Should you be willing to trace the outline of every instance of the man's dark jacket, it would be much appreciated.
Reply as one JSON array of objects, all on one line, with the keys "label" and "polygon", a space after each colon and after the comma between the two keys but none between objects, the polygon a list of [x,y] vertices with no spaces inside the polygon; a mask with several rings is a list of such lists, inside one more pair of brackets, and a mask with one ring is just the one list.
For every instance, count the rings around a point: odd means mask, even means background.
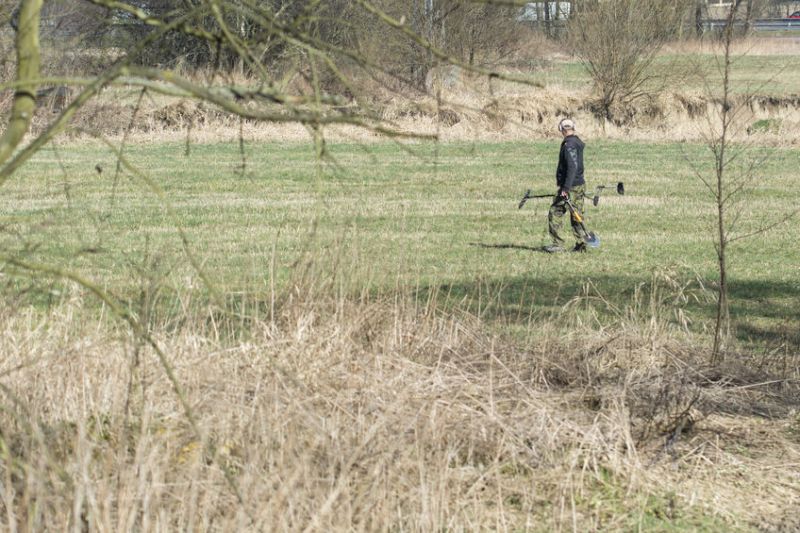
[{"label": "man's dark jacket", "polygon": [[568,191],[576,186],[585,184],[584,175],[583,153],[585,144],[575,135],[568,135],[562,142],[560,150],[558,166],[556,173],[557,184],[560,190]]}]

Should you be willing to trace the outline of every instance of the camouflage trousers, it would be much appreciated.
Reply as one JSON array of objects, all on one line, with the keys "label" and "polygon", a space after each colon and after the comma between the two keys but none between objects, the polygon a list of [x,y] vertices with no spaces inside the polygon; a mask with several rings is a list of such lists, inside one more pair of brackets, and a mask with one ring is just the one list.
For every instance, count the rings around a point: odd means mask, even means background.
[{"label": "camouflage trousers", "polygon": [[[556,196],[549,210],[548,217],[548,226],[549,232],[555,245],[563,246],[565,241],[559,234],[565,213],[569,217],[576,243],[583,243],[583,236],[580,229],[580,225],[570,216],[569,209],[566,204],[565,199],[560,196]],[[585,194],[586,189],[585,185],[579,185],[572,188],[569,193],[569,199],[583,218]]]}]

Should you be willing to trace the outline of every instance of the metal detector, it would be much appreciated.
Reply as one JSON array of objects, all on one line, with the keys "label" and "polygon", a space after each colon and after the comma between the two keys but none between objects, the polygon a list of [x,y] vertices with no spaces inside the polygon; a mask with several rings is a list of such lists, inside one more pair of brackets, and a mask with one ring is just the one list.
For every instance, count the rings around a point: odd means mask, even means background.
[{"label": "metal detector", "polygon": [[[594,196],[592,199],[592,205],[597,206],[599,202],[600,196],[603,190],[607,188],[613,187],[609,185],[597,185]],[[624,183],[619,181],[616,186],[616,192],[620,195],[625,195]]]},{"label": "metal detector", "polygon": [[[565,203],[568,208],[571,217],[579,226],[583,235],[583,239],[586,244],[592,248],[596,248],[600,246],[600,239],[595,233],[587,230],[584,223],[583,218],[577,209],[568,198],[565,198]],[[529,199],[544,198],[554,198],[554,194],[538,194],[534,195],[530,189],[528,189],[518,205],[518,209],[521,209]],[[600,191],[609,186],[598,186],[597,191],[593,200],[593,206],[598,204]],[[618,194],[624,194],[624,186],[622,182],[617,183],[617,190]]]}]

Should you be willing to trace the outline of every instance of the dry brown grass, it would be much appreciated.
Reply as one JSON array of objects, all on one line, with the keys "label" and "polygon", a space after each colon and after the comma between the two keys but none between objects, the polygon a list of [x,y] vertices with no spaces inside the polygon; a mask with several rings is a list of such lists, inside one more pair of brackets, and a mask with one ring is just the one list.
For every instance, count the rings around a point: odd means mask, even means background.
[{"label": "dry brown grass", "polygon": [[[785,38],[776,38],[772,36],[752,36],[745,39],[737,39],[732,44],[732,55],[736,56],[743,55],[796,55],[798,51],[797,40],[791,37]],[[719,51],[719,41],[711,37],[700,40],[688,40],[669,43],[663,50],[663,54],[713,54]]]},{"label": "dry brown grass", "polygon": [[[555,124],[567,114],[576,119],[584,136],[662,141],[702,141],[713,99],[701,93],[696,80],[685,84],[681,77],[693,74],[676,72],[656,98],[639,102],[626,111],[631,118],[621,125],[598,119],[593,111],[589,80],[576,87],[575,71],[562,71],[560,67],[574,61],[551,42],[532,35],[522,46],[518,57],[509,58],[510,65],[503,68],[524,75],[545,76],[547,85],[544,89],[474,76],[456,67],[442,67],[431,73],[427,94],[407,88],[391,88],[357,73],[352,73],[362,94],[399,131],[437,136],[444,141],[503,141],[557,136]],[[170,99],[150,92],[130,124],[139,92],[137,88],[111,87],[81,110],[72,122],[72,140],[89,132],[120,140],[132,124],[128,139],[132,142],[173,141],[188,137],[197,142],[235,141],[242,132],[248,141],[296,141],[310,139],[309,130],[301,125],[243,122],[217,111],[214,107],[189,100]],[[800,146],[800,109],[795,95],[769,97],[774,104],[753,106],[752,112],[742,114],[741,140],[745,139],[748,125],[760,120],[774,120],[779,126],[760,133],[758,143]],[[791,39],[753,38],[735,42],[734,55],[775,57],[797,55],[797,44]],[[662,54],[691,60],[709,56],[719,49],[714,40],[671,43]],[[211,81],[236,85],[258,85],[241,72],[223,73],[186,71],[181,74],[200,85]],[[371,132],[351,126],[325,128],[331,140],[366,142],[386,139]],[[32,125],[34,133],[42,131],[59,111],[50,99],[44,98]],[[48,50],[48,68],[58,74],[63,66],[81,63],[67,50]],[[0,93],[0,112],[9,109],[11,92]],[[295,91],[308,92],[312,89],[289,79],[285,81]],[[4,62],[2,80],[12,75],[12,62]],[[90,70],[95,58],[87,52],[86,65],[78,69]],[[755,79],[760,80],[769,73],[758,71]],[[765,80],[755,89],[763,89],[771,85]],[[687,65],[664,67],[691,70]]]},{"label": "dry brown grass", "polygon": [[666,276],[659,291],[641,292],[612,329],[595,330],[585,321],[593,305],[605,305],[598,297],[577,299],[554,321],[532,322],[526,339],[512,339],[492,332],[480,319],[460,310],[440,311],[438,293],[420,301],[403,295],[353,298],[327,296],[326,282],[300,282],[278,298],[252,302],[249,318],[196,308],[188,292],[180,298],[181,320],[151,319],[152,332],[169,358],[203,435],[194,434],[160,365],[149,350],[106,317],[92,317],[78,291],[48,311],[6,308],[0,320],[0,387],[0,515],[3,529],[119,531],[192,530],[299,530],[316,531],[391,530],[614,530],[671,524],[689,529],[755,526],[795,527],[800,494],[797,395],[798,368],[744,372],[744,365],[710,369],[703,366],[704,350],[667,319],[659,294],[670,289]]},{"label": "dry brown grass", "polygon": [[[198,305],[188,290],[164,307],[181,310],[164,317],[145,307],[135,310],[166,354],[199,429],[197,434],[153,351],[76,289],[48,310],[14,306],[6,298],[0,316],[0,522],[6,530],[105,531],[202,530],[624,530],[671,525],[683,529],[754,527],[796,529],[800,496],[800,419],[797,414],[800,371],[796,354],[729,354],[729,366],[708,368],[705,344],[689,334],[666,302],[687,296],[668,276],[657,278],[624,309],[613,309],[614,324],[600,329],[592,319],[594,306],[611,305],[589,290],[551,320],[532,320],[522,338],[502,335],[465,309],[441,306],[436,291],[421,300],[403,290],[384,296],[344,296],[322,274],[296,282],[278,297],[244,295],[246,306],[235,313]],[[439,133],[444,140],[498,140],[550,135],[560,114],[577,115],[582,134],[654,139],[695,138],[711,103],[699,96],[668,96],[642,112],[642,121],[623,128],[594,121],[582,94],[494,85],[458,83],[434,98],[388,103],[385,116],[403,130]],[[153,99],[134,121],[131,142],[174,140],[178,133],[200,142],[237,138],[240,124],[188,102],[168,105]],[[76,118],[75,126],[121,137],[133,107],[111,94],[113,127],[105,120],[101,101]],[[307,139],[304,127],[242,124],[248,140]],[[747,121],[779,111],[790,127],[798,112],[767,102],[747,116]],[[354,127],[328,131],[332,137],[362,141],[377,138]],[[765,131],[763,142],[799,142]]]},{"label": "dry brown grass", "polygon": [[[382,117],[394,130],[422,135],[436,135],[441,141],[507,141],[553,137],[558,134],[554,126],[562,116],[571,116],[577,120],[581,135],[591,138],[626,139],[649,141],[703,141],[719,102],[709,96],[694,92],[668,92],[650,100],[643,100],[628,110],[632,118],[624,125],[598,119],[592,111],[590,94],[549,87],[543,89],[471,78],[458,73],[455,82],[438,90],[439,97],[391,98],[382,104]],[[135,143],[180,141],[188,138],[191,142],[208,143],[237,140],[240,135],[252,142],[285,141],[308,141],[311,137],[309,129],[301,124],[273,124],[239,120],[221,113],[208,105],[188,100],[145,99],[134,118],[135,95],[115,89],[81,110],[72,122],[72,133],[64,138],[71,142],[84,138],[87,132],[95,132],[113,139],[120,139],[127,134],[127,140]],[[756,134],[758,144],[800,146],[800,107],[796,96],[778,97],[754,97],[751,104],[741,106],[734,134],[736,141],[749,141]],[[355,126],[328,126],[324,132],[330,140],[349,142],[385,142],[385,137]],[[38,111],[33,124],[34,132],[39,131],[55,116],[52,107],[45,104]],[[766,119],[775,127],[749,133],[750,126]]]}]

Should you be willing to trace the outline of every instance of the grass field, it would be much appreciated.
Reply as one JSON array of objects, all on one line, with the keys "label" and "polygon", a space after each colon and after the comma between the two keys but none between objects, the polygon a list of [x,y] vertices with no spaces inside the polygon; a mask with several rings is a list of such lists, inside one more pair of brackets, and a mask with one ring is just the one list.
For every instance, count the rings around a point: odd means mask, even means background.
[{"label": "grass field", "polygon": [[[543,193],[552,191],[557,141],[489,144],[330,145],[328,158],[319,165],[309,144],[247,145],[244,174],[237,144],[194,145],[187,156],[183,145],[126,146],[126,156],[165,191],[165,202],[124,169],[115,179],[114,156],[101,148],[81,144],[44,151],[5,188],[6,246],[29,248],[31,256],[76,269],[119,294],[136,295],[143,265],[166,287],[179,291],[199,282],[183,253],[176,225],[184,227],[195,259],[222,293],[262,292],[286,283],[303,257],[317,257],[328,274],[338,269],[343,291],[387,291],[401,285],[422,291],[443,289],[451,301],[468,302],[485,317],[499,318],[508,325],[530,315],[547,316],[587,290],[618,306],[628,303],[640,285],[650,283],[654,275],[667,275],[696,297],[676,305],[691,318],[695,331],[701,331],[713,309],[711,289],[717,276],[713,242],[713,202],[693,169],[709,175],[711,164],[707,149],[700,145],[587,141],[588,187],[625,181],[627,193],[623,198],[607,192],[598,207],[587,206],[589,226],[601,237],[602,247],[585,255],[547,255],[537,249],[546,242],[546,200],[532,201],[520,212],[515,205],[527,187]],[[800,343],[796,302],[800,294],[800,263],[793,241],[794,221],[733,245],[730,258],[732,313],[741,340],[761,344]],[[775,220],[794,205],[793,193],[800,178],[800,155],[795,149],[750,149],[749,158],[767,158],[757,168],[753,189],[735,210],[742,214],[736,230],[746,232]]]},{"label": "grass field", "polygon": [[[631,122],[598,118],[588,75],[562,44],[531,36],[509,60],[545,87],[518,86],[444,66],[424,95],[356,75],[354,86],[394,129],[439,134],[440,142],[394,142],[353,126],[331,127],[324,157],[318,157],[303,125],[239,119],[203,103],[138,89],[135,78],[106,88],[69,120],[69,129],[3,182],[0,209],[0,531],[423,531],[800,531],[800,261],[796,241],[800,153],[796,131],[800,61],[795,40],[750,38],[734,42],[732,140],[727,178],[745,184],[740,201],[726,211],[735,241],[727,251],[732,334],[712,363],[711,347],[718,269],[715,251],[715,204],[702,179],[712,179],[713,160],[707,147],[698,143],[720,106],[705,84],[719,85],[715,40],[672,42],[654,61],[653,95],[630,105]],[[586,254],[545,254],[547,199],[516,207],[525,189],[551,194],[559,144],[551,126],[569,113],[585,135],[588,187],[609,186],[598,207],[587,206],[587,224],[603,243]],[[47,71],[90,74],[106,52],[45,40]],[[224,74],[180,65],[175,69],[203,87],[225,81],[263,89],[263,82],[233,67]],[[312,81],[318,77],[317,54],[303,46],[288,91],[310,94],[302,58],[307,57]],[[31,133],[41,132],[65,103],[56,90],[35,111]],[[288,106],[235,91],[235,104],[270,113]],[[270,28],[266,35],[288,61],[294,44]],[[124,143],[122,159],[88,132]],[[617,181],[625,182],[626,196],[611,193]]]},{"label": "grass field", "polygon": [[[692,169],[708,169],[709,161],[700,145],[586,140],[589,186],[626,182],[626,196],[605,195],[598,208],[588,207],[588,223],[601,237],[603,246],[586,254],[544,254],[546,200],[516,209],[523,190],[551,191],[558,141],[481,144],[331,144],[321,164],[308,143],[248,145],[244,164],[237,144],[182,145],[178,143],[125,146],[125,155],[139,170],[116,173],[114,156],[98,145],[78,143],[45,149],[4,187],[3,252],[81,274],[126,305],[139,333],[108,319],[108,308],[72,284],[37,275],[32,283],[5,267],[5,297],[0,314],[0,372],[4,402],[0,443],[0,527],[60,530],[79,523],[92,530],[473,530],[742,531],[797,527],[798,479],[797,355],[800,264],[791,234],[796,221],[733,246],[730,262],[732,311],[739,340],[722,366],[708,367],[708,338],[716,268],[712,239],[713,204]],[[762,159],[754,189],[741,206],[741,231],[756,227],[791,208],[800,170],[798,151],[772,148],[750,152]],[[227,302],[216,306],[182,246],[178,228],[184,229],[191,258]]]},{"label": "grass field", "polygon": [[[773,96],[796,95],[800,86],[800,58],[795,49],[794,53],[776,54],[760,49],[761,43],[745,43],[733,52],[731,70],[732,91],[736,94],[753,94]],[[714,49],[713,44],[708,42],[707,48],[694,53],[676,52],[665,52],[656,58],[651,69],[653,76],[652,85],[659,88],[667,81],[667,86],[679,88],[680,92],[702,94],[718,91],[721,86],[721,58],[711,53]],[[579,90],[590,86],[591,79],[578,59],[562,59],[550,62],[539,72],[535,74],[535,78],[549,86],[554,85],[573,90]],[[791,46],[787,44],[786,49],[791,50]]]}]

